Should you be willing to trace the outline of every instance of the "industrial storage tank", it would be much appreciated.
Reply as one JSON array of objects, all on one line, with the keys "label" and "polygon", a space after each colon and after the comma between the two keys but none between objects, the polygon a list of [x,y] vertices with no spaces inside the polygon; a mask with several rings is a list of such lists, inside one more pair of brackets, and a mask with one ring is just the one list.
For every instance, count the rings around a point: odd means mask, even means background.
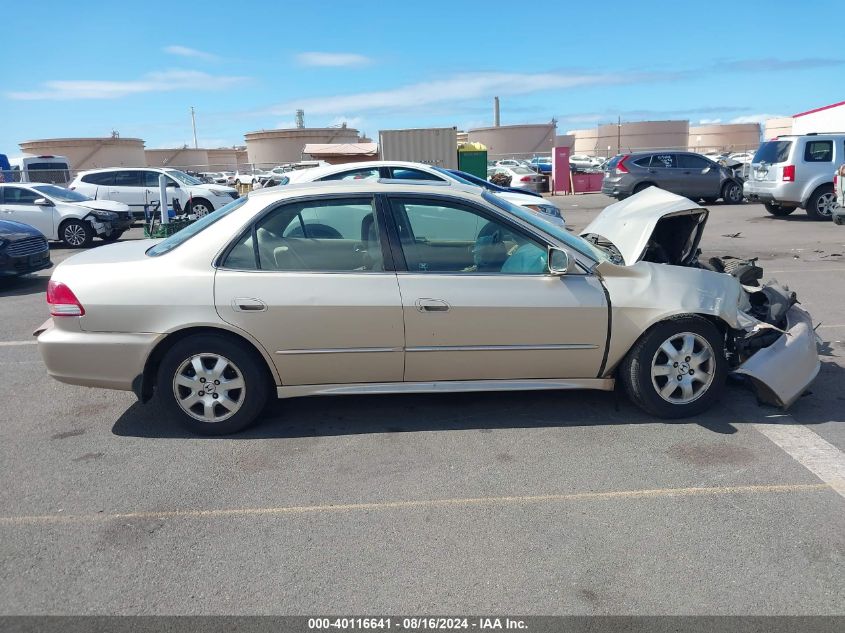
[{"label": "industrial storage tank", "polygon": [[744,123],[740,124],[714,124],[689,127],[689,148],[693,151],[701,152],[716,151],[740,151],[756,149],[760,143],[760,125],[756,123]]},{"label": "industrial storage tank", "polygon": [[512,157],[530,158],[535,155],[549,155],[555,145],[556,129],[555,123],[551,123],[496,126],[472,129],[468,131],[468,141],[484,144],[488,149],[488,155],[491,159],[495,158]]},{"label": "industrial storage tank", "polygon": [[207,149],[208,165],[208,171],[236,171],[238,166],[237,150],[233,148],[216,148],[212,149]]},{"label": "industrial storage tank", "polygon": [[689,140],[689,122],[685,120],[667,120],[659,121],[624,122],[600,125],[591,130],[577,130],[573,132],[576,138],[573,151],[576,155],[581,153],[599,156],[611,156],[619,153],[655,149],[687,149]]},{"label": "industrial storage tank", "polygon": [[24,141],[18,145],[24,154],[40,156],[45,155],[66,156],[73,171],[105,167],[116,167],[120,166],[141,167],[145,165],[144,140],[136,138],[114,137],[59,138]]},{"label": "industrial storage tank", "polygon": [[209,162],[208,150],[204,149],[192,148],[182,147],[184,148],[171,148],[149,149],[145,151],[146,159],[146,165],[149,167],[166,167],[184,170],[199,171],[207,171]]},{"label": "industrial storage tank", "polygon": [[272,166],[280,164],[302,161],[304,145],[309,144],[358,143],[359,133],[357,129],[343,126],[326,128],[300,128],[265,130],[250,132],[245,135],[246,146],[249,162],[259,166]]}]

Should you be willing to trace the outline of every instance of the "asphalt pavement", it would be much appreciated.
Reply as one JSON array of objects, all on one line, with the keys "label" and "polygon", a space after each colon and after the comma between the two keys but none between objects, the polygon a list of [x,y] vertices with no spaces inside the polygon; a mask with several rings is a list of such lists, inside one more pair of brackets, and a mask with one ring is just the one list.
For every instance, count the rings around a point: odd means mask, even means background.
[{"label": "asphalt pavement", "polygon": [[[808,221],[802,213],[774,219],[759,204],[715,205],[701,246],[707,255],[757,256],[766,273],[793,288],[818,325],[823,370],[811,390],[787,413],[757,404],[752,392],[733,384],[719,405],[697,419],[667,422],[649,417],[615,394],[585,392],[326,397],[275,402],[257,427],[232,438],[196,438],[167,423],[157,403],[140,406],[131,394],[63,385],[48,378],[30,334],[48,316],[43,294],[50,271],[0,286],[0,605],[1,614],[450,614],[454,613],[575,614],[845,614],[845,477],[837,484],[845,448],[845,291],[845,227]],[[599,194],[555,197],[571,227],[582,228],[610,201]],[[57,264],[73,252],[54,247]],[[136,228],[123,239],[141,237]]]}]

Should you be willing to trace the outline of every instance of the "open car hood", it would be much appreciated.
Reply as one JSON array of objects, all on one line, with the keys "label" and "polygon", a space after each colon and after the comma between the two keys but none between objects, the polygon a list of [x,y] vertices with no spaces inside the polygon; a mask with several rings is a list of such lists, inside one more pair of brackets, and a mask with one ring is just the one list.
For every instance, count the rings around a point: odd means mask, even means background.
[{"label": "open car hood", "polygon": [[631,265],[641,261],[687,266],[696,261],[698,247],[709,212],[691,200],[655,187],[649,187],[641,192],[605,208],[581,233],[582,237],[600,246],[609,247],[620,260],[620,264]]}]

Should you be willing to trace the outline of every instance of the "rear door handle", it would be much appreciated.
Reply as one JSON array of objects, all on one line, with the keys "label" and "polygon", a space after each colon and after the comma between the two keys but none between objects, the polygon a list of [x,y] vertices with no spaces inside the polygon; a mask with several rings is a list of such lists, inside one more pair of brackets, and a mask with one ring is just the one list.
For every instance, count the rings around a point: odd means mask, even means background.
[{"label": "rear door handle", "polygon": [[255,298],[247,298],[242,297],[238,298],[235,298],[232,303],[233,307],[236,311],[247,312],[261,312],[267,310],[267,305],[259,299]]},{"label": "rear door handle", "polygon": [[421,298],[416,301],[415,305],[420,312],[445,312],[450,309],[450,305],[445,300],[426,298]]}]

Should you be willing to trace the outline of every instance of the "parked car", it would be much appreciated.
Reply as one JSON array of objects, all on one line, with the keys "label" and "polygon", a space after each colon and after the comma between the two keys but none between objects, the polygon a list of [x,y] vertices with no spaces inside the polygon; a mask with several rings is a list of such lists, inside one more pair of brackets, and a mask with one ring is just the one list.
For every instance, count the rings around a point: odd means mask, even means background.
[{"label": "parked car", "polygon": [[36,156],[26,155],[9,159],[12,177],[9,181],[22,182],[34,182],[54,184],[65,186],[70,180],[70,164],[67,157],[54,155],[42,155]]},{"label": "parked car", "polygon": [[651,151],[617,155],[607,163],[601,190],[604,194],[621,199],[653,186],[696,200],[703,199],[708,205],[721,198],[727,203],[736,204],[743,202],[742,182],[728,169],[699,154],[688,152],[677,152]]},{"label": "parked car", "polygon": [[[438,183],[442,185],[463,185],[470,184],[481,187],[466,177],[456,175],[456,170],[449,170],[425,164],[396,161],[368,161],[370,162],[339,165],[325,165],[314,169],[298,171],[287,174],[283,184],[292,184],[308,182],[345,180],[362,181],[376,181],[381,179],[402,184],[413,181],[420,183]],[[516,205],[563,219],[560,210],[548,200],[539,201],[536,193],[526,190],[508,188],[508,191],[496,191],[497,195]],[[485,188],[489,189],[497,186],[488,182]]]},{"label": "parked car", "polygon": [[495,193],[512,193],[528,195],[538,198],[543,199],[542,194],[537,192],[509,187],[501,187],[489,181],[464,171],[453,169],[446,169],[438,167],[433,167],[438,171],[445,172],[450,175],[465,183],[484,188]]},{"label": "parked car", "polygon": [[95,200],[70,190],[50,184],[40,183],[1,183],[0,188],[0,217],[32,226],[46,236],[48,240],[61,240],[66,246],[75,248],[88,246],[95,236],[107,241],[115,241],[131,224],[132,218],[126,205],[106,200]]},{"label": "parked car", "polygon": [[836,203],[833,185],[833,174],[837,165],[842,164],[845,159],[845,134],[808,134],[782,136],[762,144],[753,158],[749,177],[744,184],[744,190],[747,197],[764,203],[768,212],[776,216],[787,216],[800,207],[814,220],[830,220]]},{"label": "parked car", "polygon": [[836,196],[836,206],[833,210],[832,215],[832,219],[837,225],[841,225],[845,224],[845,163],[838,168],[834,176],[834,188]]},{"label": "parked car", "polygon": [[546,174],[551,174],[552,170],[552,162],[550,157],[533,157],[530,162],[534,170],[539,173]]},{"label": "parked car", "polygon": [[[50,376],[70,384],[134,391],[143,403],[156,392],[167,412],[197,433],[232,434],[253,423],[272,394],[282,398],[314,395],[590,388],[611,391],[618,379],[636,404],[650,414],[668,418],[695,416],[716,403],[730,370],[753,378],[763,397],[788,407],[813,380],[820,367],[810,315],[792,301],[770,308],[781,291],[746,291],[734,276],[700,268],[695,257],[708,211],[688,200],[654,188],[608,208],[578,238],[548,219],[474,187],[368,182],[332,182],[262,190],[212,213],[165,240],[127,242],[73,256],[57,266],[46,292],[52,318],[36,330],[39,349]],[[781,330],[758,326],[765,320]]]},{"label": "parked car", "polygon": [[18,276],[32,273],[52,267],[48,242],[44,235],[32,226],[18,222],[0,219],[0,277]]},{"label": "parked car", "polygon": [[14,181],[11,170],[11,166],[9,162],[8,157],[4,154],[0,154],[0,183],[5,182],[10,182]]},{"label": "parked car", "polygon": [[159,176],[163,175],[167,178],[168,206],[177,199],[181,208],[199,217],[223,206],[238,196],[237,190],[231,187],[214,184],[205,183],[178,170],[167,168],[110,168],[83,171],[74,179],[69,188],[99,200],[109,200],[121,202],[129,206],[133,211],[144,212],[145,208],[154,202],[160,202]]},{"label": "parked car", "polygon": [[521,189],[533,192],[539,192],[545,180],[543,177],[533,170],[523,167],[515,166],[517,167],[501,166],[494,167],[493,174],[500,173],[505,174],[511,178],[509,189]]},{"label": "parked car", "polygon": [[204,172],[200,175],[204,178],[204,182],[230,186],[235,185],[235,177],[233,172]]},{"label": "parked car", "polygon": [[569,159],[570,167],[574,166],[576,170],[580,171],[597,169],[605,161],[603,159],[586,155],[572,155]]}]

